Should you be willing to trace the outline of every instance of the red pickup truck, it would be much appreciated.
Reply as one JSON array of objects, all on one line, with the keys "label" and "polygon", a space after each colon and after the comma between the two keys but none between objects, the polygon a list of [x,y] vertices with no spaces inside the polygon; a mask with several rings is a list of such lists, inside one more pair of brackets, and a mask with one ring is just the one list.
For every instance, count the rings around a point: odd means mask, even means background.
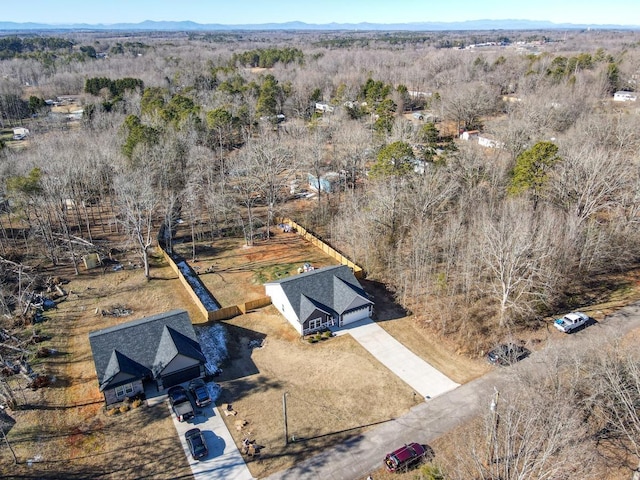
[{"label": "red pickup truck", "polygon": [[405,470],[410,466],[421,461],[426,455],[426,449],[421,445],[417,443],[409,443],[386,455],[384,462],[386,467],[389,472],[396,472]]}]

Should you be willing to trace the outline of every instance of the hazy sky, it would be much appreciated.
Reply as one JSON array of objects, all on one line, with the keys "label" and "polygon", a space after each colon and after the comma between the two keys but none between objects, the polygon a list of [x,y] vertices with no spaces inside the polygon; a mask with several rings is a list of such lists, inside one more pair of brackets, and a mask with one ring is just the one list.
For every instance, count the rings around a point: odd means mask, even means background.
[{"label": "hazy sky", "polygon": [[487,19],[514,19],[545,20],[560,23],[640,25],[640,1],[635,0],[381,0],[107,0],[27,0],[22,3],[11,2],[11,8],[3,8],[0,21],[51,23],[76,23],[105,24],[162,20],[180,21],[189,20],[200,23],[239,24],[254,24],[275,22],[300,21],[311,23],[358,23],[362,22],[385,23],[438,21],[442,22]]}]

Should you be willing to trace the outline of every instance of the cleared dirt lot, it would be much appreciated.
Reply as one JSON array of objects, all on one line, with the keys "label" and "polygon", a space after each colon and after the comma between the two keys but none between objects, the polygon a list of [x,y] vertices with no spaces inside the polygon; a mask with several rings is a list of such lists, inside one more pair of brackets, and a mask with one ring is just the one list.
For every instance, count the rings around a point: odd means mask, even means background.
[{"label": "cleared dirt lot", "polygon": [[234,237],[218,239],[214,242],[196,244],[196,262],[192,261],[192,244],[180,244],[174,247],[174,251],[183,256],[194,269],[200,273],[199,277],[223,308],[266,296],[262,283],[292,275],[306,262],[317,268],[330,265],[337,265],[335,261],[294,233],[282,233],[276,228],[271,228],[274,235],[270,240],[256,241],[253,246],[247,247],[243,239]]}]

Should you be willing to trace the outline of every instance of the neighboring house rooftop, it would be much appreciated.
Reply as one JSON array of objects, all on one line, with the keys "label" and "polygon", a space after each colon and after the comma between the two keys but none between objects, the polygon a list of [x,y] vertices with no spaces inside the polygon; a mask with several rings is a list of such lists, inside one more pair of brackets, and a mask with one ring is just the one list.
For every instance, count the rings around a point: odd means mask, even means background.
[{"label": "neighboring house rooftop", "polygon": [[180,309],[125,323],[89,333],[89,338],[101,391],[125,383],[130,378],[154,378],[179,354],[202,362],[206,361],[196,337],[188,312]]},{"label": "neighboring house rooftop", "polygon": [[321,268],[269,283],[274,284],[279,284],[289,300],[296,315],[302,321],[308,317],[316,308],[330,314],[342,315],[352,305],[354,300],[359,297],[369,301],[369,297],[361,287],[349,266],[340,265]]}]

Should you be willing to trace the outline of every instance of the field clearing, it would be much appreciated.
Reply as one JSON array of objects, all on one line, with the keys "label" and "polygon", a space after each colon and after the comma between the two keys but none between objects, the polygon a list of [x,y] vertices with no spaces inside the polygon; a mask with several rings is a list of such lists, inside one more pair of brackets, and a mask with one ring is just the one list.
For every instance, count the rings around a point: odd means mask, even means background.
[{"label": "field clearing", "polygon": [[174,251],[184,257],[196,272],[200,273],[199,277],[222,307],[235,305],[266,296],[262,283],[287,277],[297,273],[297,269],[307,262],[317,268],[338,264],[336,261],[294,233],[282,233],[276,228],[271,229],[276,232],[269,241],[256,241],[253,246],[247,247],[241,238],[226,238],[218,239],[214,242],[200,243],[196,245],[196,263],[192,259],[192,245],[185,243],[174,246]]}]

